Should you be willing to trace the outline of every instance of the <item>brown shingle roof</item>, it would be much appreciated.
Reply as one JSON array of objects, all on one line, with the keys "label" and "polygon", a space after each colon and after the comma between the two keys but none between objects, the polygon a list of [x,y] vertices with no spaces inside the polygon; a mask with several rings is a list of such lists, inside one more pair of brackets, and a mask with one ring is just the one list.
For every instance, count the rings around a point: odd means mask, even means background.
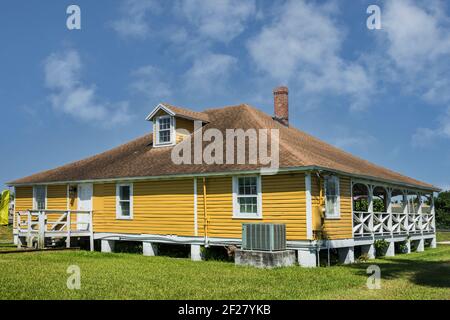
[{"label": "brown shingle roof", "polygon": [[[211,109],[195,113],[209,122],[203,128],[216,128],[225,133],[226,129],[234,128],[251,129],[279,129],[280,139],[280,168],[312,167],[337,171],[357,176],[370,177],[376,180],[384,180],[399,184],[410,185],[428,189],[438,189],[431,185],[408,177],[376,165],[352,155],[292,127],[285,127],[263,112],[243,103],[242,105]],[[223,164],[219,165],[176,165],[171,160],[171,153],[172,147],[158,148],[152,148],[152,135],[150,134],[139,138],[113,149],[89,158],[13,181],[9,184],[26,184],[77,181],[144,177],[170,175],[254,170],[264,167],[258,164],[232,165]],[[192,111],[166,105],[176,113],[184,112],[192,116]]]},{"label": "brown shingle roof", "polygon": [[205,123],[209,122],[209,115],[203,112],[199,112],[191,110],[184,108],[174,106],[166,103],[162,103],[163,105],[167,107],[177,115],[175,116],[180,116],[188,119],[197,120],[203,121]]}]

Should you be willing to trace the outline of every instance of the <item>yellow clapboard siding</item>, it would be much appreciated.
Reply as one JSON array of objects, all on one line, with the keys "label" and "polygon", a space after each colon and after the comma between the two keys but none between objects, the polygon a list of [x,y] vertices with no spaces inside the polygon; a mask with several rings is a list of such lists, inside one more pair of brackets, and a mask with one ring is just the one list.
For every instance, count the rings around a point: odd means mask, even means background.
[{"label": "yellow clapboard siding", "polygon": [[67,210],[67,185],[49,185],[47,188],[47,209],[52,210]]},{"label": "yellow clapboard siding", "polygon": [[[339,176],[340,187],[340,219],[324,219],[323,231],[325,236],[330,239],[343,239],[352,238],[352,216],[351,181],[349,177],[343,176]],[[316,230],[320,225],[320,197],[321,184],[323,181],[319,183],[319,179],[314,175],[312,175],[312,194],[313,216],[313,225]]]},{"label": "yellow clapboard siding", "polygon": [[[134,182],[133,187],[133,220],[122,220],[116,219],[116,187],[114,183],[104,184],[94,184],[94,232],[133,233],[160,234],[173,234],[189,236],[193,236],[194,225],[193,179],[182,179],[178,180]],[[101,200],[97,199],[98,196]]]},{"label": "yellow clapboard siding", "polygon": [[17,212],[31,210],[33,207],[33,188],[31,187],[25,186],[27,187],[15,187],[15,206],[14,223],[14,227],[16,227],[17,217]]},{"label": "yellow clapboard siding", "polygon": [[[270,176],[262,176],[262,203],[263,219],[233,219],[232,188],[232,177],[210,178],[206,178],[206,185],[207,195],[206,199],[208,226],[207,224],[208,236],[213,237],[232,238],[241,237],[242,227],[242,223],[257,222],[287,223],[287,236],[289,240],[299,240],[306,239],[306,203],[304,174],[285,174]],[[199,235],[204,235],[203,182],[199,179],[197,188],[199,193],[198,200],[199,230]]]}]

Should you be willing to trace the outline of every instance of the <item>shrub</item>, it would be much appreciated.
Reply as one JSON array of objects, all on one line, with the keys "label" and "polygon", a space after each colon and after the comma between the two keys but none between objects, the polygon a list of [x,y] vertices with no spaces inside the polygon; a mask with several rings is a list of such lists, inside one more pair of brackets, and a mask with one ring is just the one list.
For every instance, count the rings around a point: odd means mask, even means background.
[{"label": "shrub", "polygon": [[389,245],[389,242],[383,239],[378,239],[380,240],[376,240],[374,243],[376,254],[377,257],[384,256]]}]

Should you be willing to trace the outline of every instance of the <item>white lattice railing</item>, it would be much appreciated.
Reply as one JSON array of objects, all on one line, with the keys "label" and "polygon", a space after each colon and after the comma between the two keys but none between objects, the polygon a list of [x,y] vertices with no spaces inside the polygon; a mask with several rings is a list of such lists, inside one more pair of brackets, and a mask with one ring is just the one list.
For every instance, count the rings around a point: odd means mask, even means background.
[{"label": "white lattice railing", "polygon": [[416,234],[426,232],[434,232],[434,215],[431,213],[405,213],[367,212],[355,211],[353,214],[353,231],[354,237],[358,237],[378,235],[397,235]]}]

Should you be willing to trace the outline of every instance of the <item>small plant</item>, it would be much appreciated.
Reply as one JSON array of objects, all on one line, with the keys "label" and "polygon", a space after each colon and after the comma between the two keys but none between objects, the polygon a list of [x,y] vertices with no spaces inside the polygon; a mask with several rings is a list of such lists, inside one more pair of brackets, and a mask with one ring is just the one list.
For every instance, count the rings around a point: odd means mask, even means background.
[{"label": "small plant", "polygon": [[405,243],[401,243],[400,245],[399,243],[399,252],[402,253],[406,253],[408,252],[408,248],[406,244]]},{"label": "small plant", "polygon": [[369,255],[367,253],[363,253],[365,254],[362,254],[358,257],[357,262],[361,263],[366,262],[369,260]]},{"label": "small plant", "polygon": [[378,239],[380,240],[376,240],[374,243],[376,254],[377,257],[380,257],[385,255],[386,251],[389,246],[389,242],[383,239]]}]

